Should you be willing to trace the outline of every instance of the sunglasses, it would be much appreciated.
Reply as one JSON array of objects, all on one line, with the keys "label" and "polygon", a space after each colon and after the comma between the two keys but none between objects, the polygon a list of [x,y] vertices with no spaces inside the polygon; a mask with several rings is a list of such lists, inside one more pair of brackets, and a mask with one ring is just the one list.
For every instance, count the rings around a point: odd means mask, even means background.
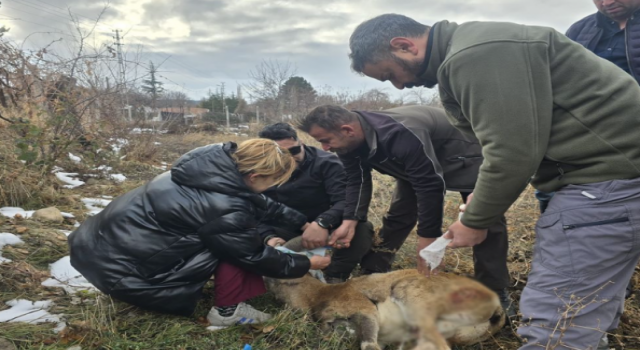
[{"label": "sunglasses", "polygon": [[302,146],[301,145],[297,145],[299,146],[296,146],[288,148],[288,150],[292,156],[294,156],[300,153],[301,153]]}]

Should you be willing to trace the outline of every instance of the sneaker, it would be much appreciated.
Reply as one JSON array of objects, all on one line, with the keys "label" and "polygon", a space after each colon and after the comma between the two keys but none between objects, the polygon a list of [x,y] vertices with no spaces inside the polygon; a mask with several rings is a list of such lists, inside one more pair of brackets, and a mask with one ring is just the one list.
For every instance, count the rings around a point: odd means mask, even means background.
[{"label": "sneaker", "polygon": [[517,317],[516,307],[516,303],[512,299],[510,293],[505,288],[501,290],[494,291],[498,294],[501,306],[504,309],[507,320],[506,324],[513,320]]},{"label": "sneaker", "polygon": [[609,344],[608,342],[608,338],[606,334],[604,334],[602,338],[600,340],[596,349],[597,350],[610,350]]},{"label": "sneaker", "polygon": [[221,316],[216,308],[214,307],[210,310],[207,316],[207,319],[212,326],[223,326],[223,327],[241,324],[252,324],[265,322],[273,317],[271,315],[258,311],[251,306],[245,303],[239,303],[233,315],[226,317]]}]

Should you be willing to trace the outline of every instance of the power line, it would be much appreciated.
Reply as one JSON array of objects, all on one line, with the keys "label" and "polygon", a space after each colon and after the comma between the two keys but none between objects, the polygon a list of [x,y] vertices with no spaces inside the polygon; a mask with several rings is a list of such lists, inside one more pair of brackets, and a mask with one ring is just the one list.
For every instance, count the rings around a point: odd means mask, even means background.
[{"label": "power line", "polygon": [[[113,31],[113,27],[103,24],[99,22],[100,18],[93,18],[76,13],[69,8],[65,9],[61,7],[49,4],[40,0],[34,0],[49,7],[44,9],[37,4],[27,0],[21,0],[18,2],[11,0],[23,6],[43,12],[47,14],[61,18],[69,21],[63,21],[56,19],[49,19],[69,26],[73,24],[72,19],[82,24],[93,26],[95,31],[102,34],[109,34],[99,30],[95,30],[95,27],[107,28]],[[196,76],[205,76],[208,74],[185,64],[170,55],[163,56],[162,54],[150,51],[148,53],[161,58],[163,63],[168,61],[180,69]],[[56,30],[54,33],[63,35],[77,39],[77,35],[70,34],[59,31],[61,29],[39,23],[18,18],[10,18],[10,19],[32,24]],[[8,8],[34,16],[44,18],[41,14],[37,14],[18,8],[7,6]],[[137,38],[133,38],[134,42],[144,46],[143,42]],[[165,77],[164,78],[170,81],[177,86],[185,88]],[[72,16],[85,18],[86,20],[81,20]],[[127,32],[131,31],[135,26],[132,26]],[[120,37],[123,41],[126,34]],[[228,76],[225,72],[217,71]],[[68,15],[73,17],[71,18],[65,17]],[[86,24],[87,20],[92,21]],[[195,92],[195,90],[186,89]]]},{"label": "power line", "polygon": [[[92,18],[85,16],[72,12],[70,8],[65,9],[63,8],[48,4],[39,0],[35,0],[41,3],[50,7],[61,10],[61,12],[57,12],[57,10],[51,10],[56,11],[55,13],[51,12],[45,10],[46,12],[69,20],[69,15],[77,17],[73,19],[79,21],[77,22],[83,21],[86,23],[88,22],[89,25],[93,25],[100,26],[105,28],[109,31],[115,29],[99,22],[100,17],[96,18]],[[38,7],[39,5],[27,0],[19,0],[24,3],[24,5],[40,10],[41,10],[41,7]],[[82,17],[87,20],[80,20],[78,17]],[[63,12],[64,16],[59,14]]]}]

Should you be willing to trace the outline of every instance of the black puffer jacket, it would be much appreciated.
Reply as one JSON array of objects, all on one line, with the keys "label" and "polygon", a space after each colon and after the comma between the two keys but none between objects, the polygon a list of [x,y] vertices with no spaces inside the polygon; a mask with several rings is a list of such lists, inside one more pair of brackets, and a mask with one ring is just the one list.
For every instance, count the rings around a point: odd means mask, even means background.
[{"label": "black puffer jacket", "polygon": [[306,223],[306,217],[300,213],[251,191],[245,184],[230,155],[238,147],[233,143],[211,145],[195,149],[178,159],[171,171],[158,176],[150,182],[117,198],[97,215],[89,218],[69,236],[72,266],[103,292],[123,301],[151,310],[186,315],[192,314],[204,285],[215,271],[218,261],[222,260],[261,275],[277,278],[295,278],[303,276],[309,269],[310,263],[305,256],[284,254],[264,245],[255,228],[261,222],[277,221],[280,226],[288,224],[290,229],[298,229]]}]

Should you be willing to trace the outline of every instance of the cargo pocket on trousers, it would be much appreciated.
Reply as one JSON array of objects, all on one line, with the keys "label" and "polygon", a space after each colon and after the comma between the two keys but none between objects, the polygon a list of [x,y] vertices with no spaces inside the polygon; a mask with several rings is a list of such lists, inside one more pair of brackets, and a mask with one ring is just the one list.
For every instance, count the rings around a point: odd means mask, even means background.
[{"label": "cargo pocket on trousers", "polygon": [[624,205],[614,207],[598,207],[577,209],[563,212],[562,222],[564,231],[570,246],[572,263],[574,268],[573,273],[577,276],[586,276],[603,272],[626,262],[633,247],[634,241],[634,234],[627,209]]},{"label": "cargo pocket on trousers", "polygon": [[573,271],[570,247],[562,227],[562,213],[552,213],[540,217],[536,225],[536,246],[535,250],[538,252],[540,263],[548,269],[564,275],[570,275]]}]

